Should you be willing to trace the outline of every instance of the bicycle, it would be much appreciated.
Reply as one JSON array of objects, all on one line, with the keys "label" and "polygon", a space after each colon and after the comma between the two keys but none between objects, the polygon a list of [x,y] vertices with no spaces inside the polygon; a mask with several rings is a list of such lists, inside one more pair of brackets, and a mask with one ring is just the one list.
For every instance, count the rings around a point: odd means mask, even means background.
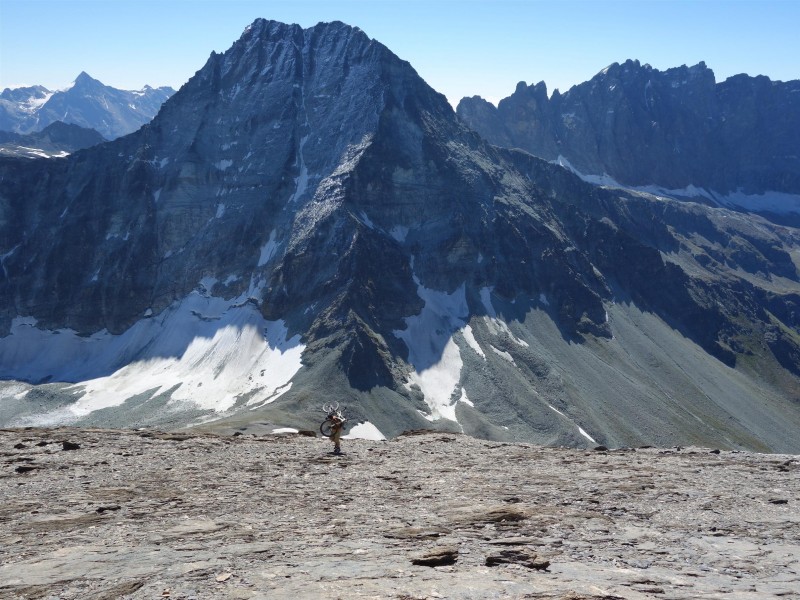
[{"label": "bicycle", "polygon": [[325,437],[332,437],[336,423],[333,418],[338,419],[339,423],[343,424],[346,420],[344,416],[344,409],[339,410],[339,404],[332,405],[323,405],[322,409],[327,415],[325,420],[321,424],[319,429],[321,434]]}]

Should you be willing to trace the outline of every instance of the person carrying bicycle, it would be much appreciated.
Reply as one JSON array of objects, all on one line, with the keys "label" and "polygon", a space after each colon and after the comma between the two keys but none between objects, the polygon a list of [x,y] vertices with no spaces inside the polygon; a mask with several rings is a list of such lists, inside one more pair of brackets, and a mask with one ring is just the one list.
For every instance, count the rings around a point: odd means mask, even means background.
[{"label": "person carrying bicycle", "polygon": [[343,431],[345,419],[339,412],[334,412],[327,418],[332,422],[330,439],[331,438],[334,444],[334,454],[339,455],[341,452],[340,443],[340,439]]}]

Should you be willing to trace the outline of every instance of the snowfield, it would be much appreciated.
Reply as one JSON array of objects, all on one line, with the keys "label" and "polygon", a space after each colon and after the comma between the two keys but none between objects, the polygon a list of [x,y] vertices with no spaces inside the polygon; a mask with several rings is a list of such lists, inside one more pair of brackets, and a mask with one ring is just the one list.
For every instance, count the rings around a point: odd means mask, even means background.
[{"label": "snowfield", "polygon": [[69,330],[48,331],[37,328],[35,318],[14,319],[10,335],[0,339],[0,377],[38,382],[68,382],[76,401],[67,407],[41,417],[41,424],[68,423],[97,410],[119,406],[135,396],[142,402],[165,393],[170,396],[170,404],[187,403],[201,409],[224,413],[241,401],[261,405],[271,402],[290,389],[291,380],[301,367],[301,356],[304,349],[299,336],[290,337],[283,321],[267,321],[244,296],[228,300],[207,295],[204,290],[197,290],[159,315],[141,320],[121,335],[113,335],[104,330],[84,338]]}]

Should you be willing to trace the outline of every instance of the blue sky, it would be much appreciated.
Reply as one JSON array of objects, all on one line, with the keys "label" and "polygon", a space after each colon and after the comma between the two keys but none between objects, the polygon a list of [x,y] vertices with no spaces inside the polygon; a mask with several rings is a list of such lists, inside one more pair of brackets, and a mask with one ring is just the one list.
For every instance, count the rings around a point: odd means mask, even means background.
[{"label": "blue sky", "polygon": [[425,80],[455,104],[463,96],[480,95],[494,102],[512,93],[518,81],[547,82],[548,90],[565,89],[588,79],[609,64],[635,58],[660,70],[705,61],[720,81],[736,73],[761,74],[780,80],[800,79],[800,0],[769,1],[719,0],[692,1],[666,0],[655,1],[413,0],[0,0],[0,88],[40,84],[52,89],[67,86],[82,70],[114,88],[139,89],[146,84],[180,86],[204,64],[211,51],[226,51],[253,19],[261,17],[310,26],[322,21],[338,20],[357,26],[411,63]]}]

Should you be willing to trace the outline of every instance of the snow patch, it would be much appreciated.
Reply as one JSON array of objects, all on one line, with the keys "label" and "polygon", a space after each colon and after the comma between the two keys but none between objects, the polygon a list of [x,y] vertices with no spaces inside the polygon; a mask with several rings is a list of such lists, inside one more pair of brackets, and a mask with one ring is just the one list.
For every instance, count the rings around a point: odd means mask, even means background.
[{"label": "snow patch", "polygon": [[277,428],[272,430],[270,434],[286,434],[284,433],[294,434],[299,433],[299,430],[293,428],[287,427],[283,427],[285,428]]},{"label": "snow patch", "polygon": [[486,356],[479,344],[474,336],[473,330],[469,324],[468,324],[462,329],[462,333],[469,346],[482,358],[486,361]]},{"label": "snow patch", "polygon": [[480,290],[480,297],[485,310],[488,316],[484,318],[490,333],[498,336],[503,334],[508,336],[513,342],[522,347],[529,347],[528,343],[514,335],[505,321],[497,317],[497,313],[492,304],[491,299],[491,293],[494,287],[485,287]]},{"label": "snow patch", "polygon": [[539,302],[545,306],[549,306],[549,302],[545,294],[544,293],[540,293],[539,298]]},{"label": "snow patch", "polygon": [[394,335],[404,341],[409,350],[409,362],[415,369],[409,376],[408,387],[415,384],[420,388],[431,411],[430,420],[448,419],[456,422],[454,393],[459,382],[463,363],[458,346],[453,339],[453,333],[467,325],[463,320],[468,314],[464,283],[451,294],[424,288],[415,274],[414,279],[418,286],[418,296],[426,302],[418,316],[406,317],[406,330],[394,330]]},{"label": "snow patch", "polygon": [[404,226],[399,225],[395,225],[389,232],[390,236],[402,244],[405,240],[409,231],[409,228]]},{"label": "snow patch", "polygon": [[585,430],[580,427],[578,427],[579,433],[591,442],[593,443],[597,443],[595,439],[590,436]]},{"label": "snow patch", "polygon": [[490,348],[499,356],[508,362],[516,366],[516,364],[512,356],[507,352],[501,350],[490,344]]},{"label": "snow patch", "polygon": [[359,216],[363,223],[368,227],[373,230],[377,229],[376,227],[367,214],[362,210],[359,214]]},{"label": "snow patch", "polygon": [[268,240],[264,246],[262,246],[258,263],[259,267],[266,265],[269,261],[277,252],[279,244],[276,240],[276,230],[273,229]]},{"label": "snow patch", "polygon": [[480,295],[481,301],[488,316],[492,318],[496,318],[496,312],[492,304],[490,295],[494,288],[492,287],[485,287],[480,290]]},{"label": "snow patch", "polygon": [[360,423],[351,428],[348,434],[342,436],[342,439],[362,439],[376,441],[381,441],[386,440],[386,438],[375,425],[368,421]]},{"label": "snow patch", "polygon": [[742,209],[753,212],[769,212],[777,214],[800,214],[800,194],[793,194],[781,192],[769,191],[759,194],[746,194],[740,191],[734,192],[725,195],[691,184],[681,189],[671,189],[652,184],[644,186],[630,186],[620,183],[608,174],[596,175],[582,173],[572,166],[567,158],[560,155],[553,163],[568,169],[584,181],[595,185],[646,193],[661,198],[685,199],[704,198],[721,207]]},{"label": "snow patch", "polygon": [[222,159],[224,160],[217,161],[214,165],[217,169],[223,171],[227,169],[233,165],[233,161],[228,159]]},{"label": "snow patch", "polygon": [[464,403],[471,407],[474,407],[474,402],[470,401],[464,388],[462,388],[461,392],[461,396],[459,399],[459,401]]},{"label": "snow patch", "polygon": [[218,281],[215,277],[209,276],[205,276],[200,280],[199,285],[199,290],[205,296],[209,296]]},{"label": "snow patch", "polygon": [[104,329],[89,336],[80,336],[72,330],[46,331],[35,327],[35,319],[21,316],[13,320],[10,335],[0,339],[0,378],[33,381],[72,382],[77,401],[64,409],[39,417],[40,423],[68,423],[101,409],[119,406],[132,397],[145,401],[161,394],[168,394],[171,405],[182,402],[194,407],[219,413],[229,410],[243,397],[271,397],[286,391],[300,368],[303,347],[299,334],[290,338],[284,321],[267,321],[245,295],[230,300],[207,296],[195,291],[157,316],[140,320],[124,333],[114,336]]},{"label": "snow patch", "polygon": [[303,149],[307,141],[309,136],[307,135],[301,139],[298,150],[299,174],[295,179],[295,191],[290,198],[289,202],[292,203],[296,202],[305,192],[308,186],[309,176],[307,167],[304,158]]},{"label": "snow patch", "polygon": [[226,205],[222,203],[221,203],[217,205],[217,209],[216,211],[215,218],[219,219],[220,218],[224,215],[226,209]]},{"label": "snow patch", "polygon": [[777,192],[766,192],[762,194],[752,195],[745,194],[741,192],[735,192],[724,196],[718,195],[712,193],[713,199],[721,205],[729,207],[736,207],[755,212],[770,212],[780,214],[786,214],[791,213],[800,214],[800,195]]},{"label": "snow patch", "polygon": [[55,92],[47,91],[41,98],[31,97],[24,103],[21,107],[25,112],[34,113],[38,111],[54,94]]}]

